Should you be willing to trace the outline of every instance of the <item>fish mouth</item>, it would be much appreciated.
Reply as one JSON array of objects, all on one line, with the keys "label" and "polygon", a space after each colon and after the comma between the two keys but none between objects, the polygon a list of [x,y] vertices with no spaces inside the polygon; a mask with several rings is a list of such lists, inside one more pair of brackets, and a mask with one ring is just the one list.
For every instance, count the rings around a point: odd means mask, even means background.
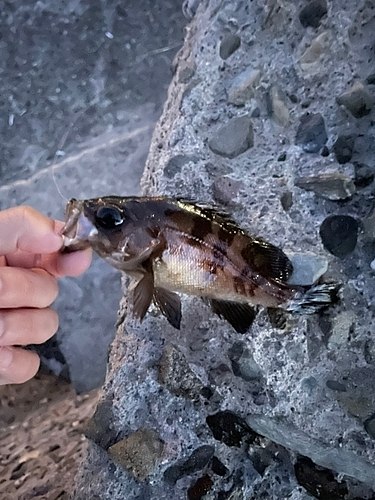
[{"label": "fish mouth", "polygon": [[69,253],[80,250],[83,250],[90,247],[90,239],[99,233],[93,223],[88,219],[84,213],[84,202],[79,200],[72,199],[68,203],[66,209],[66,221],[61,233],[63,237],[63,246],[61,250],[62,253]]}]

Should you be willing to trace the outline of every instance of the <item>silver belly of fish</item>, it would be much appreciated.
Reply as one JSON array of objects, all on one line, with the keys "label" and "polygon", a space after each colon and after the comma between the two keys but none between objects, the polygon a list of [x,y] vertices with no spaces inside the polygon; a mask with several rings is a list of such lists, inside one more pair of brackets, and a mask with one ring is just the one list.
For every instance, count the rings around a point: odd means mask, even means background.
[{"label": "silver belly of fish", "polygon": [[200,250],[185,246],[177,251],[172,249],[168,248],[163,252],[160,258],[156,259],[153,263],[155,286],[179,292],[197,295],[207,295],[214,287],[216,276],[200,265]]}]

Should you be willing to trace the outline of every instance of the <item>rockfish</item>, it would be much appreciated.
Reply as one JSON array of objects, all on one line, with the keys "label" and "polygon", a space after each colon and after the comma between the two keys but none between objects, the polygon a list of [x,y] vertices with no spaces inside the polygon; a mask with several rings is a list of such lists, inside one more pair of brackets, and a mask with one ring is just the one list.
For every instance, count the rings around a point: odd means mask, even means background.
[{"label": "rockfish", "polygon": [[214,312],[228,321],[239,332],[247,332],[255,316],[253,305],[274,308],[281,308],[289,312],[310,314],[334,302],[338,287],[337,283],[307,286],[288,285],[287,281],[293,270],[291,262],[281,249],[261,239],[251,237],[226,215],[212,208],[184,200],[161,197],[123,197],[109,196],[100,198],[84,200],[72,200],[68,203],[66,223],[62,233],[65,238],[64,251],[74,251],[90,246],[100,256],[113,266],[134,278],[133,295],[133,314],[142,321],[151,303],[155,304],[174,327],[179,329],[181,318],[181,301],[177,292],[203,297],[209,302]]}]

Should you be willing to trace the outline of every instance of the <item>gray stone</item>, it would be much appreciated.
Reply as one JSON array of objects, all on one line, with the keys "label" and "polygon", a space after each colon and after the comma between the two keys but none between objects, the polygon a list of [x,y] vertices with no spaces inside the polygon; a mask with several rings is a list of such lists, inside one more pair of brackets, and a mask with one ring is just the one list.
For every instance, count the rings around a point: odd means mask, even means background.
[{"label": "gray stone", "polygon": [[254,91],[259,83],[261,76],[261,71],[250,67],[235,77],[232,81],[227,91],[228,95],[228,102],[235,105],[240,106],[244,105],[247,102],[254,96]]},{"label": "gray stone", "polygon": [[333,145],[333,150],[335,154],[337,160],[339,164],[344,164],[350,161],[352,157],[355,141],[355,136],[351,135],[340,135],[337,139]]},{"label": "gray stone", "polygon": [[369,367],[363,367],[351,370],[349,373],[345,373],[345,380],[346,392],[336,392],[335,396],[340,405],[347,414],[356,418],[360,418],[363,421],[372,416],[375,405],[375,395],[373,391],[368,389],[373,386],[373,383],[375,372],[374,366],[370,365]]},{"label": "gray stone", "polygon": [[185,84],[189,82],[194,75],[196,70],[196,67],[194,63],[194,62],[189,61],[191,62],[186,62],[185,64],[180,66],[178,76],[179,82]]},{"label": "gray stone", "polygon": [[330,380],[327,380],[326,385],[328,388],[334,391],[342,392],[346,392],[346,386],[336,380]]},{"label": "gray stone", "polygon": [[183,354],[173,346],[167,345],[164,350],[160,360],[159,375],[159,382],[175,395],[193,399],[198,398],[204,386],[197,376],[193,372],[190,368]]},{"label": "gray stone", "polygon": [[355,323],[357,319],[355,313],[351,310],[339,312],[332,320],[332,331],[328,343],[328,349],[336,350],[345,347],[353,330]]},{"label": "gray stone", "polygon": [[367,237],[373,240],[375,240],[375,209],[370,215],[370,216],[362,220],[362,223],[364,231]]},{"label": "gray stone", "polygon": [[188,164],[190,162],[195,163],[200,159],[195,155],[176,155],[169,160],[164,170],[164,174],[167,178],[172,179],[177,173],[181,172],[183,166]]},{"label": "gray stone", "polygon": [[209,142],[210,149],[215,153],[221,156],[229,158],[234,158],[246,151],[254,145],[254,136],[252,123],[250,117],[246,115],[232,118],[225,124],[218,128]]},{"label": "gray stone", "polygon": [[228,356],[231,361],[232,365],[233,373],[237,376],[242,378],[247,381],[258,380],[261,376],[261,371],[255,361],[250,351],[246,348],[244,343],[239,341],[234,343],[232,347],[228,351]]},{"label": "gray stone", "polygon": [[299,62],[302,70],[308,72],[312,73],[316,73],[321,68],[321,64],[331,45],[332,41],[332,35],[331,31],[324,31],[315,38],[299,58]]},{"label": "gray stone", "polygon": [[289,253],[287,254],[293,265],[293,272],[288,281],[289,284],[304,285],[311,285],[327,272],[328,266],[328,262],[326,258],[317,256],[312,253],[300,254],[302,253]]},{"label": "gray stone", "polygon": [[152,472],[157,462],[162,456],[164,445],[162,441],[154,430],[144,429],[139,429],[127,438],[122,440],[111,446],[108,450],[109,457],[124,469],[128,470],[137,480],[144,481]]},{"label": "gray stone", "polygon": [[370,417],[364,422],[364,427],[367,433],[374,439],[375,439],[375,414]]},{"label": "gray stone", "polygon": [[293,195],[291,191],[287,191],[281,194],[280,201],[282,206],[285,211],[289,211],[293,205]]},{"label": "gray stone", "polygon": [[327,14],[327,4],[325,0],[312,0],[302,9],[299,15],[299,19],[301,23],[305,28],[309,26],[316,28],[318,28],[322,17]]},{"label": "gray stone", "polygon": [[362,82],[357,81],[349,90],[340,95],[337,99],[337,103],[346,107],[355,118],[362,118],[370,113],[374,106],[375,100],[372,94],[366,86]]},{"label": "gray stone", "polygon": [[274,86],[270,90],[268,98],[270,114],[275,123],[283,127],[287,126],[289,122],[290,114],[285,102],[285,97],[279,88]]},{"label": "gray stone", "polygon": [[233,205],[234,201],[237,196],[240,189],[244,186],[243,182],[233,179],[227,176],[223,176],[218,178],[213,184],[213,197],[215,201],[224,205]]},{"label": "gray stone", "polygon": [[375,169],[368,166],[364,164],[359,163],[355,163],[355,176],[354,183],[357,188],[360,189],[364,188],[368,186],[373,182],[375,175]]},{"label": "gray stone", "polygon": [[308,153],[317,153],[325,144],[328,138],[323,117],[320,113],[312,114],[307,113],[301,117],[299,126],[296,135],[296,144],[301,146],[304,151]]},{"label": "gray stone", "polygon": [[316,194],[324,198],[335,201],[351,198],[355,192],[355,186],[352,179],[338,172],[334,172],[313,176],[296,178],[294,183],[298,187],[308,191],[312,191]]},{"label": "gray stone", "polygon": [[234,34],[231,33],[226,35],[223,39],[220,44],[220,50],[219,48],[220,57],[225,60],[231,55],[239,48],[241,44],[241,40],[240,37]]},{"label": "gray stone", "polygon": [[186,460],[182,460],[177,464],[173,465],[166,470],[164,474],[164,477],[166,481],[173,484],[185,476],[190,475],[194,473],[203,469],[213,457],[215,449],[213,446],[204,445],[193,451],[193,452]]}]

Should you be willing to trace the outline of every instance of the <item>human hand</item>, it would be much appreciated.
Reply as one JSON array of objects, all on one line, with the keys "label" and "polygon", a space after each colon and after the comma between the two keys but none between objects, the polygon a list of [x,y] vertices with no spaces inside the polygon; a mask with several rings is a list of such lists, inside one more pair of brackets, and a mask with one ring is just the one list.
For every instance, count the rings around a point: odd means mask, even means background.
[{"label": "human hand", "polygon": [[39,366],[39,357],[35,352],[27,351],[18,346],[43,343],[58,330],[58,314],[49,307],[56,298],[58,293],[57,278],[64,276],[79,276],[89,267],[91,260],[91,251],[87,250],[64,255],[58,252],[64,242],[59,232],[64,224],[50,219],[29,207],[23,206],[0,211],[0,385],[11,383],[21,383],[31,378],[37,373]]}]

